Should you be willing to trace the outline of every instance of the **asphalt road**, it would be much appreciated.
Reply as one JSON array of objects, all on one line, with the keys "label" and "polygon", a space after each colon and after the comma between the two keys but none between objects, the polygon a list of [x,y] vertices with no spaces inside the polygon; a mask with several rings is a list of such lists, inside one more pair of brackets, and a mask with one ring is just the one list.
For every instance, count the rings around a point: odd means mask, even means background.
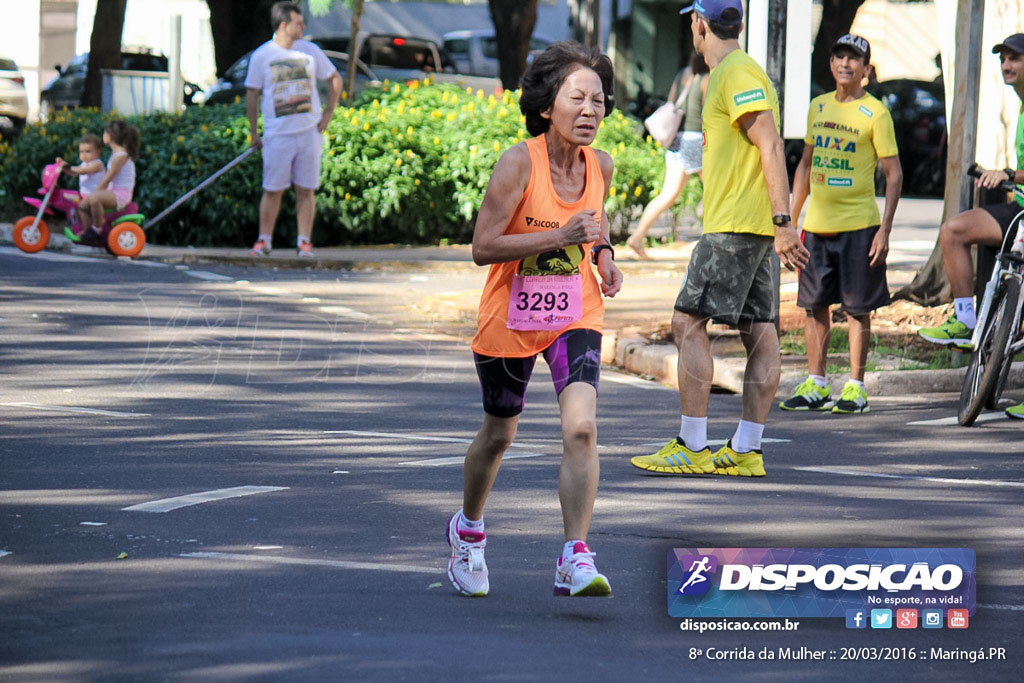
[{"label": "asphalt road", "polygon": [[[483,600],[457,597],[446,582],[445,522],[461,503],[461,458],[482,417],[465,329],[429,320],[415,310],[420,297],[453,285],[445,274],[296,271],[218,266],[203,270],[47,253],[31,257],[0,247],[0,680],[264,679],[269,680],[730,680],[1018,680],[1024,624],[1024,481],[1020,468],[1022,425],[994,418],[971,430],[930,422],[955,416],[955,395],[874,399],[872,414],[851,418],[773,413],[766,434],[766,479],[648,477],[628,465],[628,458],[657,449],[678,427],[678,398],[672,390],[610,371],[604,373],[598,411],[602,477],[590,542],[615,591],[611,599],[552,598],[553,563],[562,543],[556,484],[559,453],[557,410],[543,364],[537,368],[516,444],[505,461],[487,508],[491,594]],[[972,547],[978,554],[978,610],[965,631],[849,631],[841,619],[802,619],[797,632],[683,632],[666,610],[666,553],[673,547],[847,547]],[[1005,646],[1007,659],[976,661],[711,660],[705,652],[804,648],[832,651],[870,646],[959,651]],[[732,434],[740,398],[718,394],[712,399],[708,436],[721,441]],[[174,508],[166,499],[225,489],[230,497]]]}]

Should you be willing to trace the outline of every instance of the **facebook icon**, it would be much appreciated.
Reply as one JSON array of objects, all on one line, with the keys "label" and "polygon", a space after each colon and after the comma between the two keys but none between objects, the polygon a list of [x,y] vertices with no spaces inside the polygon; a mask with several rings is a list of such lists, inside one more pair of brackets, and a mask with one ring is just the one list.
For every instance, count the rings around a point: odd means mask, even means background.
[{"label": "facebook icon", "polygon": [[859,610],[846,610],[846,627],[849,628],[859,629],[866,628],[867,624],[866,611],[861,609]]}]

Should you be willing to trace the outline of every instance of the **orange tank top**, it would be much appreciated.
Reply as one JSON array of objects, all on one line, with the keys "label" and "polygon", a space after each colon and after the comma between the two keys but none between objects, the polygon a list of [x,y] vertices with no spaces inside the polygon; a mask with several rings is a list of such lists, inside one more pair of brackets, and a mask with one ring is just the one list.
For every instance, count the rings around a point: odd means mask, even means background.
[{"label": "orange tank top", "polygon": [[[529,357],[542,352],[564,331],[572,329],[590,329],[601,333],[604,311],[601,291],[590,262],[591,244],[571,246],[518,261],[491,264],[482,293],[478,313],[478,329],[471,346],[476,353],[498,357]],[[563,201],[557,194],[552,183],[545,134],[525,141],[531,159],[531,175],[525,192],[504,234],[521,234],[555,229],[565,224],[574,214],[590,209],[602,216],[604,197],[604,179],[596,153],[589,147],[582,147],[586,167],[584,190],[579,200],[571,203]],[[523,331],[508,329],[506,325],[513,275],[518,272],[525,275],[558,274],[580,274],[582,282],[582,316],[561,330]]]}]

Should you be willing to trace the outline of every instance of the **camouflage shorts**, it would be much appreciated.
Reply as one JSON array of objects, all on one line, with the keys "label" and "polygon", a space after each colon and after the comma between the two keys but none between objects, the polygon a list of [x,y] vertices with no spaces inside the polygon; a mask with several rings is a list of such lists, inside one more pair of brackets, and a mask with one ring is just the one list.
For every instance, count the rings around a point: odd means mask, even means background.
[{"label": "camouflage shorts", "polygon": [[675,304],[675,309],[692,315],[710,318],[716,322],[735,326],[740,323],[774,323],[778,315],[778,304],[772,271],[778,267],[771,237],[738,233],[711,233],[702,235],[692,254],[685,278]]}]

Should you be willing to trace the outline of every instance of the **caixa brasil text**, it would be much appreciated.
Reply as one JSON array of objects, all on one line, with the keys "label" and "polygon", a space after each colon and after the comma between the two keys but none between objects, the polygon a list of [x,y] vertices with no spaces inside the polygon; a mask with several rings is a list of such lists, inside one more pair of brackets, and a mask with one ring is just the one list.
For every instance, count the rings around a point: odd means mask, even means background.
[{"label": "caixa brasil text", "polygon": [[882,565],[878,564],[854,564],[846,566],[835,564],[817,566],[806,564],[784,564],[752,565],[726,564],[721,566],[719,590],[757,590],[762,591],[795,590],[802,585],[812,585],[823,591],[843,590],[847,591],[876,590],[897,591],[914,589],[948,591],[959,587],[963,579],[963,568],[954,564],[942,564],[933,569],[926,563],[915,563],[909,566],[905,564]]}]

